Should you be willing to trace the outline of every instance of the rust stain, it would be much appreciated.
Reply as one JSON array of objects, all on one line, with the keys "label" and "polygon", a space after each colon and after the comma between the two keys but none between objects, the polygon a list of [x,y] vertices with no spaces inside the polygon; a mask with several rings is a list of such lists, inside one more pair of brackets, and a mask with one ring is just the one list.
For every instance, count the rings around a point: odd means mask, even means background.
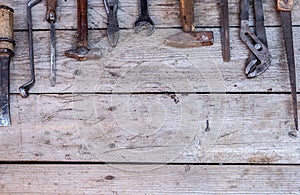
[{"label": "rust stain", "polygon": [[269,163],[279,161],[281,158],[278,156],[274,155],[270,156],[262,155],[258,155],[247,159],[248,162],[251,163]]}]

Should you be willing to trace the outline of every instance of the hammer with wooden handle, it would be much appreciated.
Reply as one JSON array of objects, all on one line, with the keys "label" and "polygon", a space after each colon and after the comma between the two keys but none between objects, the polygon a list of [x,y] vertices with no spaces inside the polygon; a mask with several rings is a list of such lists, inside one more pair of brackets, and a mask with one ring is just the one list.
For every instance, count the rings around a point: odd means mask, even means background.
[{"label": "hammer with wooden handle", "polygon": [[101,51],[97,49],[92,49],[88,48],[88,21],[87,16],[88,12],[87,8],[88,2],[87,0],[77,0],[77,46],[75,49],[71,49],[66,51],[65,54],[67,57],[74,58],[80,61],[82,61],[93,58],[94,59],[100,58],[101,54]]},{"label": "hammer with wooden handle", "polygon": [[14,53],[14,48],[15,42],[13,39],[13,15],[14,11],[13,9],[9,7],[4,5],[0,5],[0,68],[1,72],[0,79],[0,107],[1,111],[0,116],[0,126],[10,126],[11,122],[10,121],[10,113],[9,109],[10,105],[9,100],[9,72],[10,58],[13,57]]},{"label": "hammer with wooden handle", "polygon": [[195,31],[194,18],[194,4],[193,0],[180,0],[180,8],[181,22],[183,27],[183,31],[184,31],[168,37],[164,40],[164,43],[169,46],[181,48],[197,47],[202,46],[209,46],[213,45],[214,38],[213,33],[212,31],[198,31],[200,32]]}]

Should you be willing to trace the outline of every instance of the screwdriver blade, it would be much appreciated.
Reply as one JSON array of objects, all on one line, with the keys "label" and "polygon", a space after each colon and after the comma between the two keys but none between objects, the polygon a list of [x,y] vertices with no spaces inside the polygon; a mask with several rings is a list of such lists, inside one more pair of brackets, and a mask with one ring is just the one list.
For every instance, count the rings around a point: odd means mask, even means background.
[{"label": "screwdriver blade", "polygon": [[51,64],[51,85],[53,88],[56,84],[56,41],[55,30],[55,26],[53,21],[50,21],[50,52],[51,58],[50,56]]}]

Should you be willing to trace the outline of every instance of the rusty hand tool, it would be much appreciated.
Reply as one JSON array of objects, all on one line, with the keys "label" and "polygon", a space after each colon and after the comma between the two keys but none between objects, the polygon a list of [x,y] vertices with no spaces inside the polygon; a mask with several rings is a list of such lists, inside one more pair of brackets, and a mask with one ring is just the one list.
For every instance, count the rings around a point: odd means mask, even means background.
[{"label": "rusty hand tool", "polygon": [[249,79],[257,76],[261,74],[267,70],[271,63],[271,56],[267,44],[267,39],[265,31],[264,23],[263,14],[262,0],[255,0],[254,3],[255,10],[256,28],[256,35],[250,31],[249,24],[249,0],[241,0],[241,23],[240,36],[242,40],[252,52],[248,58],[245,70],[246,75]]},{"label": "rusty hand tool", "polygon": [[29,90],[34,86],[35,82],[35,77],[34,62],[33,43],[32,23],[32,16],[31,9],[37,4],[41,2],[41,0],[29,0],[27,4],[27,17],[28,33],[29,45],[29,49],[30,65],[31,77],[30,81],[29,81],[20,87],[19,86],[20,95],[25,98],[29,96]]},{"label": "rusty hand tool", "polygon": [[168,37],[164,40],[164,43],[169,46],[181,48],[197,47],[202,46],[208,46],[213,45],[213,39],[214,41],[213,32],[211,31],[203,31],[197,32],[195,31],[194,18],[194,4],[193,0],[180,0],[180,8],[181,22],[183,27],[183,31],[184,31]]},{"label": "rusty hand tool", "polygon": [[47,20],[50,24],[50,45],[51,59],[51,86],[54,87],[56,83],[56,44],[55,31],[55,27],[54,23],[56,22],[56,14],[57,0],[47,0],[47,5],[46,18]]},{"label": "rusty hand tool", "polygon": [[0,126],[10,126],[11,122],[10,121],[10,113],[9,109],[10,105],[9,98],[9,72],[10,58],[13,57],[14,53],[14,48],[15,42],[13,39],[13,21],[14,11],[13,9],[9,7],[4,5],[0,5],[0,64],[1,68],[0,89],[0,106],[1,110],[0,117]]},{"label": "rusty hand tool", "polygon": [[146,35],[149,36],[153,33],[155,29],[155,25],[151,18],[149,14],[148,1],[146,0],[140,0],[140,13],[138,18],[134,24],[134,28],[137,33],[139,33],[141,31],[142,27],[146,27],[147,29],[148,30]]},{"label": "rusty hand tool", "polygon": [[119,27],[117,15],[118,7],[119,0],[104,0],[105,9],[107,14],[107,31],[108,39],[112,47],[116,47],[117,44],[119,39]]},{"label": "rusty hand tool", "polygon": [[88,33],[87,4],[87,0],[77,0],[77,46],[75,49],[71,49],[66,51],[65,54],[67,57],[74,58],[80,61],[83,61],[89,59],[95,59],[100,58],[102,52],[98,49],[92,49],[88,48]]},{"label": "rusty hand tool", "polygon": [[276,7],[277,11],[279,11],[281,19],[283,33],[285,46],[286,53],[289,70],[290,83],[291,87],[293,106],[293,110],[295,129],[297,131],[293,131],[289,132],[289,135],[295,137],[297,136],[298,126],[298,120],[297,99],[296,78],[295,62],[294,55],[293,39],[292,24],[292,20],[291,13],[293,5],[293,0],[277,0],[277,4]]},{"label": "rusty hand tool", "polygon": [[221,0],[221,4],[220,2],[221,8],[221,35],[222,49],[222,53],[223,61],[225,62],[229,62],[230,60],[230,43],[229,26],[229,19],[228,4],[228,0]]}]

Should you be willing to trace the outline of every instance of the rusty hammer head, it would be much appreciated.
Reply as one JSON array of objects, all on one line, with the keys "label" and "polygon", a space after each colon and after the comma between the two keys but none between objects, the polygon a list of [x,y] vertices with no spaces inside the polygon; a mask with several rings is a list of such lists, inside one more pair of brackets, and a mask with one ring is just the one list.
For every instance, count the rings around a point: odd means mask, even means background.
[{"label": "rusty hammer head", "polygon": [[212,31],[203,31],[197,32],[195,31],[194,20],[194,5],[193,0],[180,0],[180,8],[181,22],[183,27],[183,31],[184,31],[168,37],[164,40],[164,43],[169,46],[181,48],[197,47],[202,46],[208,46],[213,45],[214,38],[213,33]]},{"label": "rusty hammer head", "polygon": [[98,59],[100,58],[102,54],[100,49],[90,49],[83,46],[80,46],[74,49],[71,49],[66,51],[65,54],[67,57],[74,58],[80,61],[83,61],[89,59]]}]

